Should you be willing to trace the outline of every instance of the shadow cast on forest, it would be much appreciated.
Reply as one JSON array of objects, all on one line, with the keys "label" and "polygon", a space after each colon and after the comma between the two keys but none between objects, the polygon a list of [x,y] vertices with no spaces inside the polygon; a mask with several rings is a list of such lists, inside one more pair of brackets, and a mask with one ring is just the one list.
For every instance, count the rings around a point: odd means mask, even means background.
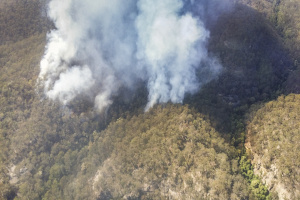
[{"label": "shadow cast on forest", "polygon": [[195,95],[188,95],[185,100],[185,103],[189,104],[199,112],[208,115],[214,127],[220,132],[226,135],[231,139],[235,135],[240,135],[241,130],[243,132],[244,116],[252,105],[259,102],[265,102],[276,98],[285,92],[284,87],[286,81],[290,70],[294,68],[288,53],[284,47],[279,36],[264,17],[257,11],[244,5],[237,4],[232,12],[224,14],[208,28],[211,30],[211,38],[208,47],[210,52],[219,58],[223,66],[223,72],[218,79],[213,81],[206,85]]}]

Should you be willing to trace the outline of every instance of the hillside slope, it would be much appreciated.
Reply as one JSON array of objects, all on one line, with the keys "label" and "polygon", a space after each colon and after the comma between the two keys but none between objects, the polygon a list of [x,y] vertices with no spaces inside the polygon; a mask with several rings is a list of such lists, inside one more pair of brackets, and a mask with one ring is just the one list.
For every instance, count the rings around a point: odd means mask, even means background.
[{"label": "hillside slope", "polygon": [[[45,17],[45,1],[31,0],[23,1],[19,0],[11,1],[0,1],[0,170],[0,199],[108,199],[112,198],[139,199],[195,199],[199,198],[232,199],[266,199],[269,192],[263,187],[258,178],[254,181],[246,180],[239,162],[243,152],[245,126],[247,126],[248,138],[247,148],[253,153],[253,162],[255,170],[273,193],[280,188],[279,197],[299,197],[299,155],[294,150],[298,148],[299,124],[297,103],[299,99],[298,95],[290,95],[265,104],[261,103],[276,99],[282,93],[297,92],[297,81],[300,80],[294,70],[298,65],[297,50],[298,17],[294,6],[283,6],[297,1],[282,1],[277,5],[266,1],[238,1],[246,4],[239,4],[230,12],[224,14],[210,24],[211,38],[208,45],[209,53],[219,58],[225,69],[219,78],[206,85],[194,96],[188,95],[184,102],[188,105],[159,105],[147,113],[142,112],[147,100],[147,91],[143,82],[136,92],[124,90],[120,96],[115,97],[114,102],[105,113],[99,114],[93,111],[93,106],[87,98],[76,98],[68,107],[46,99],[36,83],[39,70],[39,64],[46,42],[46,31],[52,26]],[[284,19],[280,26],[272,19],[273,13],[279,16],[277,10],[279,6]],[[260,110],[256,111],[249,110],[253,104],[262,105]],[[245,113],[250,113],[249,124],[244,123]],[[291,30],[291,34],[288,38],[282,34]],[[257,192],[260,196],[253,195],[253,187]]]},{"label": "hillside slope", "polygon": [[[2,45],[0,47],[1,56],[0,57],[0,101],[1,105],[0,110],[0,131],[1,149],[0,158],[1,178],[4,183],[8,184],[10,178],[8,176],[8,170],[7,166],[12,162],[8,157],[13,158],[14,152],[12,147],[11,149],[11,139],[15,134],[20,124],[30,117],[30,115],[35,96],[36,79],[38,74],[38,70],[37,66],[45,45],[45,34],[41,35],[36,35],[12,44]],[[11,196],[11,190],[3,189],[0,183],[1,196]],[[20,139],[20,144],[24,141]]]},{"label": "hillside slope", "polygon": [[249,195],[247,183],[238,172],[238,162],[234,157],[234,151],[210,125],[208,121],[202,116],[193,112],[186,107],[169,105],[165,108],[158,107],[148,112],[128,119],[120,119],[110,125],[104,132],[94,133],[94,140],[88,147],[89,151],[87,158],[83,159],[80,170],[70,186],[73,187],[79,185],[81,193],[74,194],[76,199],[93,199],[93,193],[97,199],[105,199],[109,196],[114,199],[124,198],[129,199],[195,199],[199,198],[224,199],[247,199]]},{"label": "hillside slope", "polygon": [[293,57],[293,64],[297,70],[293,71],[289,77],[286,88],[285,88],[287,92],[300,93],[300,31],[300,16],[299,12],[300,6],[300,0],[291,0],[287,1],[281,0],[262,1],[258,0],[238,0],[242,3],[248,5],[264,15],[270,22],[280,35],[284,43],[284,46],[289,50],[289,54]]},{"label": "hillside slope", "polygon": [[300,138],[300,95],[291,94],[287,96],[280,96],[277,100],[266,103],[259,109],[251,114],[249,123],[247,126],[247,141],[246,146],[252,156],[252,161],[254,164],[255,173],[260,174],[264,181],[273,192],[277,192],[280,199],[300,199],[300,172],[299,168],[300,164],[300,146],[299,142]]},{"label": "hillside slope", "polygon": [[[79,131],[69,136],[60,136],[61,138],[68,137],[70,141],[62,140],[53,145],[49,153],[44,147],[41,154],[36,153],[37,149],[30,153],[30,159],[25,159],[17,165],[14,171],[19,180],[16,184],[19,188],[18,199],[116,199],[124,198],[129,199],[174,199],[205,198],[212,197],[216,199],[248,199],[249,195],[248,184],[240,174],[234,148],[229,146],[220,135],[212,128],[207,119],[185,107],[178,105],[168,105],[164,108],[158,106],[146,114],[142,114],[125,119],[121,118],[110,124],[105,130],[85,136],[89,140],[88,144],[84,142],[84,138],[77,138],[84,133]],[[73,119],[65,124],[76,123]]]}]

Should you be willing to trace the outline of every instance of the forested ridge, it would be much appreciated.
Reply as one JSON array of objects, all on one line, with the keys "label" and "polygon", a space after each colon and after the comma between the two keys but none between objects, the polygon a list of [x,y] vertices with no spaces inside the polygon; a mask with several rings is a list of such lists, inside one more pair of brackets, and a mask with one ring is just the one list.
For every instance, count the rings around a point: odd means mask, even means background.
[{"label": "forested ridge", "polygon": [[263,177],[267,183],[271,186],[273,191],[280,193],[280,199],[297,199],[300,197],[299,182],[300,174],[299,167],[300,163],[299,156],[299,118],[300,114],[299,105],[299,95],[291,94],[287,96],[280,96],[277,100],[266,103],[262,107],[251,113],[249,117],[249,123],[247,127],[247,141],[246,146],[254,161],[255,165],[255,171]]},{"label": "forested ridge", "polygon": [[300,33],[299,0],[283,1],[238,0],[232,11],[225,13],[210,24],[211,38],[208,43],[209,53],[217,56],[224,68],[220,76],[206,85],[194,95],[187,95],[183,104],[161,104],[144,113],[147,96],[145,82],[141,84],[135,92],[123,90],[123,93],[115,97],[114,102],[106,111],[100,114],[94,111],[92,103],[84,97],[77,98],[67,106],[62,106],[59,102],[47,100],[37,80],[39,72],[39,65],[46,43],[46,34],[54,25],[47,19],[46,8],[47,1],[30,0],[18,1],[0,1],[0,199],[176,199],[298,199],[300,194],[299,171],[299,142],[300,127],[299,119],[300,57]]}]

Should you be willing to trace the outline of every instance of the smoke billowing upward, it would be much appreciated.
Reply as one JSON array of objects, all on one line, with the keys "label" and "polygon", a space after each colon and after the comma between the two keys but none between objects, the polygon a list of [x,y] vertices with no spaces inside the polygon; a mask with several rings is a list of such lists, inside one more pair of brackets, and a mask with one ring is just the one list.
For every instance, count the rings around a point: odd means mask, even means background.
[{"label": "smoke billowing upward", "polygon": [[[43,84],[45,93],[50,99],[59,99],[63,104],[67,104],[79,95],[85,95],[93,99],[96,108],[100,111],[111,104],[112,97],[118,94],[118,90],[122,87],[133,88],[139,80],[147,81],[149,94],[146,109],[151,108],[154,104],[171,101],[175,103],[181,103],[185,94],[196,92],[202,84],[206,83],[219,74],[221,67],[217,60],[209,56],[206,48],[206,44],[210,34],[205,25],[207,18],[211,15],[209,10],[212,4],[218,5],[215,10],[222,9],[229,3],[222,0],[215,1],[203,0],[196,1],[180,0],[97,0],[67,0],[63,1],[57,0],[52,0],[49,4],[48,14],[57,28],[48,34],[48,42],[44,56],[41,62],[41,68],[39,79]],[[201,73],[196,76],[197,71]],[[213,18],[218,14],[214,13]]]}]

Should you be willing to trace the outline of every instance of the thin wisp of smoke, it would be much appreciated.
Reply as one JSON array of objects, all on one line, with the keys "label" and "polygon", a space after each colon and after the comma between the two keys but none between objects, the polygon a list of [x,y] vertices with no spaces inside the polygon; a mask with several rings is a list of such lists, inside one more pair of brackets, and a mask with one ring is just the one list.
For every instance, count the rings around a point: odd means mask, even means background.
[{"label": "thin wisp of smoke", "polygon": [[[203,14],[202,11],[211,6],[209,2],[217,2],[205,0],[200,1],[174,0],[112,0],[108,1],[102,0],[97,1],[91,0],[82,1],[78,0],[51,0],[49,4],[48,15],[57,28],[48,33],[48,43],[40,65],[41,69],[39,76],[39,80],[43,85],[46,96],[51,99],[57,99],[66,105],[79,95],[86,95],[92,98],[95,103],[95,108],[100,111],[112,103],[112,97],[118,94],[118,90],[123,86],[133,90],[136,82],[142,80],[147,82],[149,94],[148,99],[147,110],[157,103],[171,102],[178,103],[182,102],[186,93],[194,93],[204,84],[217,76],[221,70],[221,66],[216,58],[208,56],[206,45],[209,38],[209,32],[206,28],[206,18],[211,14]],[[228,3],[219,0],[218,9]],[[202,78],[201,73],[196,74],[197,70],[204,72]],[[206,74],[212,75],[207,78]]]}]

